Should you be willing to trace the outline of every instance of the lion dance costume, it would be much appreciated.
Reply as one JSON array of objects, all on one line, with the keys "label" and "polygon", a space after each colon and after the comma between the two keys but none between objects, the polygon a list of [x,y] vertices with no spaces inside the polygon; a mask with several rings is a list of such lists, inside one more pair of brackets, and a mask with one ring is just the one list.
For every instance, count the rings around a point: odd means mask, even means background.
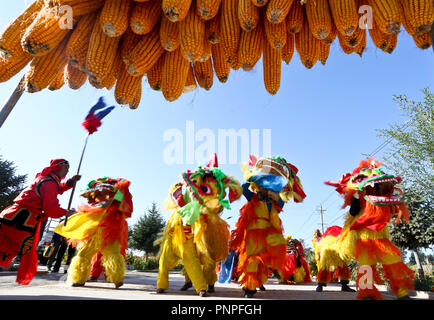
[{"label": "lion dance costume", "polygon": [[99,251],[102,255],[102,264],[108,281],[114,283],[116,288],[122,286],[126,268],[124,256],[128,245],[128,225],[126,219],[131,217],[133,209],[132,197],[129,191],[130,182],[125,179],[116,179],[105,177],[89,182],[88,187],[81,195],[88,199],[88,204],[81,204],[78,208],[78,213],[69,217],[66,227],[63,222],[57,226],[54,231],[67,238],[79,240],[78,250],[68,270],[67,283],[77,286],[83,286],[91,271],[91,260]]},{"label": "lion dance costume", "polygon": [[[239,199],[242,193],[242,189],[240,183],[223,173],[218,167],[216,155],[205,168],[200,166],[196,171],[187,171],[182,174],[182,181],[172,186],[169,191],[169,196],[166,202],[166,208],[173,210],[162,236],[155,243],[160,244],[159,261],[159,270],[157,284],[157,293],[162,293],[169,288],[169,271],[182,260],[186,277],[186,284],[183,289],[188,289],[190,280],[199,296],[206,296],[207,292],[214,292],[214,285],[217,280],[216,266],[219,262],[227,258],[229,250],[228,245],[230,237],[229,226],[220,216],[224,208],[229,209],[229,203]],[[229,202],[226,198],[225,188],[229,188]]]},{"label": "lion dance costume", "polygon": [[333,245],[337,242],[337,238],[342,232],[342,228],[338,226],[333,226],[328,228],[327,228],[323,235],[320,234],[319,230],[316,231],[314,236],[313,243],[316,255],[318,271],[316,276],[318,284],[315,292],[322,292],[324,287],[330,282],[336,279],[341,283],[341,291],[352,292],[356,291],[348,286],[351,276],[351,272],[348,266],[349,261],[349,257],[342,259],[337,248]]},{"label": "lion dance costume", "polygon": [[270,158],[250,156],[250,168],[246,165],[242,166],[244,176],[247,181],[243,186],[244,194],[248,202],[240,209],[240,216],[236,224],[236,229],[232,231],[231,242],[231,249],[236,249],[240,252],[237,270],[240,275],[239,282],[242,286],[247,298],[253,297],[256,292],[256,288],[262,288],[273,269],[281,273],[286,262],[286,242],[283,236],[283,231],[279,214],[282,210],[284,203],[292,199],[296,202],[302,202],[305,196],[297,174],[298,169],[280,157]]},{"label": "lion dance costume", "polygon": [[285,237],[286,243],[286,261],[285,266],[281,274],[281,283],[293,282],[298,283],[307,283],[311,282],[310,273],[309,267],[305,257],[304,249],[302,243],[296,239],[291,239],[293,238],[290,236]]},{"label": "lion dance costume", "polygon": [[[399,223],[402,219],[407,223],[409,219],[409,213],[406,205],[402,200],[403,192],[395,185],[401,182],[401,178],[393,175],[385,174],[382,169],[382,164],[372,159],[360,161],[359,167],[351,173],[344,174],[337,183],[327,181],[326,184],[336,187],[337,191],[345,197],[344,207],[350,206],[349,213],[346,218],[345,224],[340,233],[335,235],[335,240],[330,242],[324,249],[320,250],[320,263],[325,257],[326,251],[337,252],[342,261],[346,261],[350,258],[354,258],[358,262],[359,268],[356,284],[358,291],[357,299],[381,299],[381,294],[372,282],[382,283],[376,268],[377,263],[381,263],[384,276],[389,281],[392,291],[400,298],[408,298],[408,291],[413,285],[414,272],[402,262],[400,250],[391,242],[387,225],[396,214],[395,223]],[[324,234],[322,238],[328,238]]]}]

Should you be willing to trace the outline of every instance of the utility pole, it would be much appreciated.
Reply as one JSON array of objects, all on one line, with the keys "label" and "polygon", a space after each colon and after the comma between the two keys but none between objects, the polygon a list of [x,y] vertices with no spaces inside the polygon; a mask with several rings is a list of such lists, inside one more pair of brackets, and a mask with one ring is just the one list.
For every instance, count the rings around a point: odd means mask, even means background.
[{"label": "utility pole", "polygon": [[324,234],[324,225],[323,216],[323,212],[327,211],[321,207],[323,206],[321,205],[320,204],[320,208],[315,211],[318,211],[320,214],[321,218],[321,222],[322,234]]}]

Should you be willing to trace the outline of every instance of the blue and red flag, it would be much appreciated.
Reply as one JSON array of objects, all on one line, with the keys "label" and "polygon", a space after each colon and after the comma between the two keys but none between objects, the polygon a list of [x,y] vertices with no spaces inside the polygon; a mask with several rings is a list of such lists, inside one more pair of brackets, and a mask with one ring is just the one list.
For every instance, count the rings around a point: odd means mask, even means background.
[{"label": "blue and red flag", "polygon": [[[101,120],[112,111],[115,107],[113,106],[107,107],[107,106],[103,98],[104,97],[100,97],[98,101],[90,110],[83,123],[82,122],[83,127],[87,130],[89,134],[92,134],[97,131],[97,130],[101,125],[102,124]],[[96,113],[99,109],[100,111]]]}]

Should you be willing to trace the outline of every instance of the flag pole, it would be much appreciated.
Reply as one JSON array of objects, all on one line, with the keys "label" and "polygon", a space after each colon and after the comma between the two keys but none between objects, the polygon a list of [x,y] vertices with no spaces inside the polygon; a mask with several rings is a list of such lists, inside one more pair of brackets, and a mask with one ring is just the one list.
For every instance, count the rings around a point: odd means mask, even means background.
[{"label": "flag pole", "polygon": [[[77,172],[76,174],[78,175],[80,171],[81,166],[86,148],[87,147],[88,139],[90,134],[88,132],[85,139],[85,141],[84,146],[82,151],[78,167]],[[75,192],[76,184],[77,183],[75,183],[72,190],[69,201],[67,210],[70,210],[74,193]],[[68,217],[66,217],[65,219],[64,226],[65,224],[66,226]]]},{"label": "flag pole", "polygon": [[10,113],[17,103],[21,97],[24,91],[24,89],[25,77],[23,76],[20,81],[19,83],[11,95],[5,103],[0,111],[0,128],[3,125]]}]

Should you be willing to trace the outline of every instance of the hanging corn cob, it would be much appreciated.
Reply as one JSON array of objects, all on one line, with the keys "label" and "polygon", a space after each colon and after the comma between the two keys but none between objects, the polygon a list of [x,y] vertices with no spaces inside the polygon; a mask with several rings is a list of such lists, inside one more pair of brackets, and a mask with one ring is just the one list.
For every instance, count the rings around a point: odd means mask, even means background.
[{"label": "hanging corn cob", "polygon": [[[433,0],[193,0],[36,0],[4,29],[0,37],[0,82],[8,81],[29,64],[25,78],[25,86],[30,93],[47,88],[58,90],[64,81],[68,87],[77,90],[88,80],[91,85],[98,89],[115,87],[115,95],[118,102],[137,108],[142,95],[141,78],[146,75],[149,85],[155,90],[161,90],[167,101],[174,101],[182,94],[200,87],[209,90],[212,85],[212,78],[214,73],[222,84],[228,80],[230,69],[250,71],[263,56],[264,84],[268,92],[275,94],[279,88],[281,62],[290,63],[296,50],[306,68],[312,68],[318,60],[325,64],[332,48],[332,44],[338,36],[339,47],[345,52],[363,55],[369,34],[375,46],[390,54],[397,45],[397,35],[401,22],[419,48],[425,49],[431,46],[429,32],[434,19]],[[360,29],[358,8],[368,4],[372,9],[374,20],[373,28],[367,33],[365,29]]]}]

